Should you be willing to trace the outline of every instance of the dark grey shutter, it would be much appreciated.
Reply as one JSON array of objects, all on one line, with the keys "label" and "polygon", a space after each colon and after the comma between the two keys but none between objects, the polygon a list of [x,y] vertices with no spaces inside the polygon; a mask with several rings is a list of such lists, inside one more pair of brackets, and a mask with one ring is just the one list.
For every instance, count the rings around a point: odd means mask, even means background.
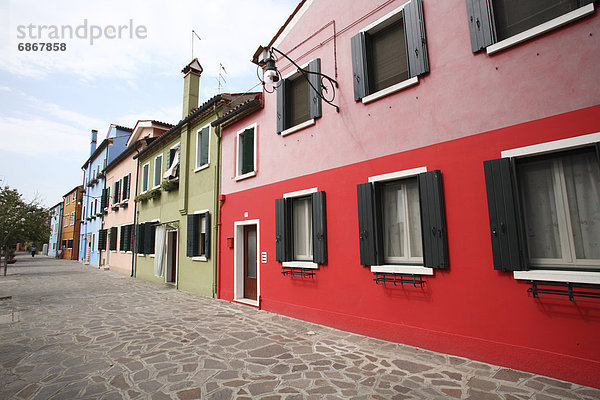
[{"label": "dark grey shutter", "polygon": [[125,177],[124,175],[122,182],[123,182],[122,186],[122,193],[121,197],[123,201],[124,200],[128,199],[128,192],[129,178],[127,174]]},{"label": "dark grey shutter", "polygon": [[484,161],[484,165],[491,235],[494,269],[506,271],[527,270],[526,248],[523,235],[519,233],[520,215],[514,175],[514,166],[509,158]]},{"label": "dark grey shutter", "polygon": [[321,88],[321,80],[320,76],[321,68],[321,63],[319,58],[311,61],[308,66],[308,71],[313,73],[308,73],[308,79],[310,83],[309,88],[309,118],[320,118],[322,115],[322,109]]},{"label": "dark grey shutter", "polygon": [[[135,239],[136,243],[135,250],[137,254],[145,254],[144,250],[144,242],[145,224],[143,223],[141,224],[137,224],[136,227]],[[116,246],[116,241],[115,244]]]},{"label": "dark grey shutter", "polygon": [[421,0],[412,0],[403,8],[408,63],[409,65],[409,76],[414,77],[429,72],[429,67],[426,40],[424,19],[423,14],[423,9]]},{"label": "dark grey shutter", "polygon": [[[201,146],[200,165],[204,165],[208,163],[209,155],[209,128],[207,127],[202,129],[201,134]],[[180,161],[181,159],[181,154],[180,156]]]},{"label": "dark grey shutter", "polygon": [[154,254],[155,250],[155,225],[151,223],[145,223],[144,226],[144,254]]},{"label": "dark grey shutter", "polygon": [[[166,166],[165,171],[170,168],[174,150],[170,149],[171,150],[167,151],[167,155]],[[162,175],[162,170],[161,173]]]},{"label": "dark grey shutter", "polygon": [[122,235],[124,238],[124,242],[122,248],[122,250],[126,251],[130,251],[131,250],[130,246],[131,240],[131,227],[130,225],[126,225],[121,228]]},{"label": "dark grey shutter", "polygon": [[119,240],[119,250],[122,251],[126,251],[125,248],[125,228],[123,225],[121,228],[121,232]]},{"label": "dark grey shutter", "polygon": [[110,250],[116,250],[117,248],[117,233],[118,235],[117,227],[111,227],[110,232],[110,242],[109,244]]},{"label": "dark grey shutter", "polygon": [[419,194],[424,266],[430,268],[448,268],[449,264],[446,221],[442,180],[442,176],[439,170],[418,174]]},{"label": "dark grey shutter", "polygon": [[276,89],[277,97],[277,116],[276,114],[277,122],[277,133],[279,134],[286,129],[286,119],[287,117],[285,101],[286,97],[286,90],[289,85],[288,79],[282,79],[279,83]]},{"label": "dark grey shutter", "polygon": [[245,130],[241,135],[241,140],[242,168],[241,173],[243,174],[255,171],[254,170],[254,129],[250,128]]},{"label": "dark grey shutter", "polygon": [[186,257],[193,257],[197,255],[198,251],[198,239],[197,235],[198,229],[198,214],[188,214],[187,219],[187,236],[186,240],[187,244]]},{"label": "dark grey shutter", "polygon": [[113,203],[117,203],[119,202],[118,195],[118,181],[114,183],[113,198]]},{"label": "dark grey shutter", "polygon": [[101,201],[101,210],[104,210],[108,205],[108,191],[105,187],[103,190],[102,188]]},{"label": "dark grey shutter", "polygon": [[366,35],[364,32],[360,32],[351,38],[352,65],[353,69],[353,75],[354,95],[355,101],[359,101],[364,97],[369,94],[368,87],[367,56]]},{"label": "dark grey shutter", "polygon": [[472,52],[477,52],[496,42],[496,37],[493,19],[493,12],[492,5],[490,0],[467,0],[467,9],[468,19],[472,48]]},{"label": "dark grey shutter", "polygon": [[98,240],[98,250],[106,250],[106,244],[107,234],[107,230],[103,229],[101,229],[100,231],[99,229]]},{"label": "dark grey shutter", "polygon": [[369,183],[357,184],[358,218],[359,236],[360,258],[361,265],[368,266],[377,265],[376,246],[376,231],[374,214],[375,208],[375,200],[373,184]]},{"label": "dark grey shutter", "polygon": [[324,190],[311,194],[312,211],[313,239],[313,262],[319,264],[327,264],[327,239],[326,216],[326,198]]},{"label": "dark grey shutter", "polygon": [[205,216],[205,247],[204,245],[205,251],[205,256],[207,259],[210,258],[211,232],[212,234],[211,226],[211,222],[210,213],[206,211]]},{"label": "dark grey shutter", "polygon": [[289,203],[288,199],[282,198],[276,199],[275,206],[275,211],[276,247],[276,259],[278,262],[291,261],[291,235],[290,229],[291,229]]},{"label": "dark grey shutter", "polygon": [[127,198],[128,200],[131,194],[130,190],[131,184],[131,174],[130,172],[127,176]]}]

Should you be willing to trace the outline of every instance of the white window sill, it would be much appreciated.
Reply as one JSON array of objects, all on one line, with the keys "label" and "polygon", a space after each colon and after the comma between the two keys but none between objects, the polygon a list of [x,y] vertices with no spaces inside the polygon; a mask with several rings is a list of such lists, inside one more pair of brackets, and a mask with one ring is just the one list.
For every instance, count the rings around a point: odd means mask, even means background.
[{"label": "white window sill", "polygon": [[207,258],[204,256],[194,256],[193,258],[192,256],[192,261],[207,261]]},{"label": "white window sill", "polygon": [[600,284],[600,272],[572,271],[535,270],[531,270],[529,271],[514,271],[513,274],[515,279],[542,281],[567,282],[577,283]]},{"label": "white window sill", "polygon": [[151,254],[148,256],[154,258],[155,256],[155,254]]},{"label": "white window sill", "polygon": [[135,254],[139,257],[145,257],[145,254],[136,253],[138,254]]},{"label": "white window sill", "polygon": [[257,307],[259,306],[258,300],[255,300],[243,298],[237,298],[233,300],[236,302],[241,303]]},{"label": "white window sill", "polygon": [[111,253],[115,253],[118,251],[114,250],[110,250]]},{"label": "white window sill", "polygon": [[487,47],[486,51],[488,55],[498,52],[523,42],[569,23],[573,21],[584,17],[594,12],[594,3],[587,4],[589,5],[584,6],[558,17],[532,28],[496,43]]},{"label": "white window sill", "polygon": [[313,118],[289,128],[281,132],[281,136],[285,136],[301,130],[307,127],[311,126],[315,124],[315,119]]},{"label": "white window sill", "polygon": [[204,164],[194,169],[194,172],[198,172],[205,169],[209,167],[209,164]]},{"label": "white window sill", "polygon": [[390,273],[410,274],[425,275],[433,275],[433,269],[421,266],[405,265],[381,265],[377,266],[371,266],[371,272]]},{"label": "white window sill", "polygon": [[288,262],[283,262],[282,265],[283,267],[300,268],[314,269],[318,269],[318,264],[308,261],[290,261]]},{"label": "white window sill", "polygon": [[[155,186],[150,189],[153,190],[161,187],[160,183],[158,186]],[[115,205],[121,205],[119,204],[121,203],[117,204]]]},{"label": "white window sill", "polygon": [[123,251],[118,251],[122,254],[125,254],[127,252]]},{"label": "white window sill", "polygon": [[235,181],[239,181],[245,179],[256,176],[256,171],[254,171],[241,175],[235,177]]},{"label": "white window sill", "polygon": [[365,104],[372,102],[388,95],[418,84],[418,77],[415,76],[384,89],[374,93],[366,96],[362,98],[362,103]]}]

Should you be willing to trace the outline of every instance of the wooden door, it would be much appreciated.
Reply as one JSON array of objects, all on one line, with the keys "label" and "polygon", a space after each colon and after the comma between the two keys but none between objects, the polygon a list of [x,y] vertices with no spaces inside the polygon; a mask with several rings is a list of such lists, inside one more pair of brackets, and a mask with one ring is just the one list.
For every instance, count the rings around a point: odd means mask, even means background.
[{"label": "wooden door", "polygon": [[256,225],[246,225],[244,228],[244,297],[248,299],[257,300],[257,268],[258,264],[257,259],[257,230]]}]

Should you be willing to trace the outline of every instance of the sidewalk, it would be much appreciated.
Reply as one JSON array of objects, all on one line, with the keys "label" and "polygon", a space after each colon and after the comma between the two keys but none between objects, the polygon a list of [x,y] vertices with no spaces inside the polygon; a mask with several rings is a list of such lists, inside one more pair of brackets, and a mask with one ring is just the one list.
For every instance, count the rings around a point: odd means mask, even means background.
[{"label": "sidewalk", "polygon": [[20,255],[16,264],[9,265],[8,275],[0,278],[0,399],[17,399],[205,399],[448,399],[600,399],[600,390],[532,374],[353,334],[223,301],[200,297],[160,285],[67,261],[41,256],[32,257]]}]

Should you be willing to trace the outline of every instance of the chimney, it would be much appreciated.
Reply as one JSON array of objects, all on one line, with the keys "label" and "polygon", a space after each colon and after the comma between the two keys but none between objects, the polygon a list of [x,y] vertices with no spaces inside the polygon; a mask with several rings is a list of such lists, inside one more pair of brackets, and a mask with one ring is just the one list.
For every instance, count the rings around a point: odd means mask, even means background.
[{"label": "chimney", "polygon": [[183,101],[182,120],[194,109],[198,107],[199,88],[200,76],[203,70],[197,58],[193,59],[182,71],[184,75],[184,86]]},{"label": "chimney", "polygon": [[90,156],[93,154],[96,149],[97,145],[97,135],[98,131],[96,130],[92,130],[91,133],[91,141]]}]

